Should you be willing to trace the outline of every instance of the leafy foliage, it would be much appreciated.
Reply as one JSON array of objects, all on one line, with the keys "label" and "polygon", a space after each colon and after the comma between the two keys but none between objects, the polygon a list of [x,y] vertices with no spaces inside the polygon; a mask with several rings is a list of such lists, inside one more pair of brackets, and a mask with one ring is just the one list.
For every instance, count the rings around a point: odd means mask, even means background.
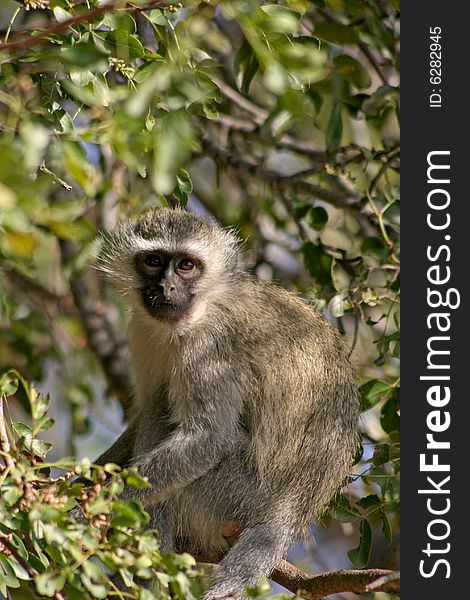
[{"label": "leafy foliage", "polygon": [[[86,460],[76,467],[71,460],[48,463],[46,456],[51,446],[37,436],[53,424],[48,417],[48,398],[40,394],[17,373],[11,370],[3,375],[0,382],[3,409],[21,386],[28,398],[31,425],[6,423],[3,410],[0,415],[11,450],[5,458],[5,468],[1,473],[0,517],[0,593],[6,596],[8,589],[19,588],[22,581],[32,591],[43,597],[80,599],[109,597],[113,591],[119,595],[104,567],[119,572],[133,590],[126,596],[142,600],[154,598],[152,593],[138,585],[135,578],[148,579],[157,573],[158,596],[162,598],[193,598],[193,583],[198,572],[190,555],[160,554],[157,532],[145,529],[149,519],[139,502],[118,500],[125,483],[137,487],[149,485],[134,472],[121,471],[115,465],[93,466]],[[70,478],[78,474],[94,482],[93,487],[86,487]],[[74,519],[67,513],[79,503],[82,518]],[[52,468],[67,470],[61,477],[51,477]]]},{"label": "leafy foliage", "polygon": [[[211,213],[225,225],[237,225],[247,244],[249,266],[261,277],[278,280],[329,313],[351,343],[360,376],[365,445],[345,493],[335,501],[331,516],[356,527],[357,545],[348,558],[361,568],[374,556],[374,534],[391,543],[399,525],[399,239],[399,67],[398,36],[399,2],[384,0],[185,1],[177,4],[155,1],[9,0],[0,6],[0,22],[5,24],[0,49],[0,369],[16,368],[30,380],[43,383],[58,365],[61,381],[53,396],[70,412],[71,434],[68,449],[73,454],[75,441],[89,429],[106,384],[126,409],[123,311],[88,267],[93,259],[99,230],[113,228],[120,215],[137,214],[153,204],[184,205]],[[8,426],[15,466],[1,472],[4,549],[0,555],[0,591],[15,587],[22,578],[44,596],[67,592],[69,598],[98,597],[109,590],[108,578],[90,557],[125,570],[127,577],[158,568],[161,589],[189,598],[194,565],[189,560],[160,556],[155,539],[144,530],[145,516],[140,507],[117,500],[123,478],[135,475],[109,472],[110,486],[102,486],[103,469],[80,465],[93,476],[97,490],[85,493],[79,484],[51,479],[47,458],[50,447],[38,435],[51,426],[46,399],[16,373],[2,378],[3,393],[14,398],[15,414],[30,415],[30,422]],[[67,516],[68,507],[91,492],[86,522],[75,522]],[[128,532],[127,553],[118,554],[122,527]]]}]

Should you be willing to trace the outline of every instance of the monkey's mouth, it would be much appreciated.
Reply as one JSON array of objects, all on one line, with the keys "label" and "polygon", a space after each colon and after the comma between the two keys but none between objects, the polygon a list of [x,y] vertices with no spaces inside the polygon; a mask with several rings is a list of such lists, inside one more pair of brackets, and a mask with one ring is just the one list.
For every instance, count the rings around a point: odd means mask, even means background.
[{"label": "monkey's mouth", "polygon": [[191,298],[185,298],[178,302],[173,302],[163,297],[159,297],[154,294],[147,294],[143,291],[141,292],[142,302],[144,307],[150,316],[158,320],[170,322],[174,322],[178,321],[186,316],[190,307],[191,302]]}]

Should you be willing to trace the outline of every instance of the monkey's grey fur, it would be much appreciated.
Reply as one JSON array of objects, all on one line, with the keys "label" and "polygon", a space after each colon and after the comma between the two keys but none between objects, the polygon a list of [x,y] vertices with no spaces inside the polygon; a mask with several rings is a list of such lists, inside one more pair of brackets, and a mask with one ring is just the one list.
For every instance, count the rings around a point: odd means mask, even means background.
[{"label": "monkey's grey fur", "polygon": [[98,459],[98,463],[114,462],[125,466],[134,465],[154,484],[152,490],[125,489],[124,496],[141,499],[151,516],[151,526],[159,529],[167,549],[187,548],[197,554],[228,548],[221,531],[227,522],[240,523],[244,530],[216,569],[215,581],[204,599],[209,600],[241,595],[247,586],[256,586],[260,577],[268,575],[294,542],[321,513],[345,479],[358,446],[358,405],[354,371],[347,357],[347,351],[337,331],[313,309],[275,284],[260,281],[243,270],[239,240],[234,232],[179,209],[156,209],[145,214],[140,220],[124,222],[105,242],[100,268],[116,280],[123,295],[131,306],[130,349],[135,391],[134,415],[128,428],[115,444]]}]

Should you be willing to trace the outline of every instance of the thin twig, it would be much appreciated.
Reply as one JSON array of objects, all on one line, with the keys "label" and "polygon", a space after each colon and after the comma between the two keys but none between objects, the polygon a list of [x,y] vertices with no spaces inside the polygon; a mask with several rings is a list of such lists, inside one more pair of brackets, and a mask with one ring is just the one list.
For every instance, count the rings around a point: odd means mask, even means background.
[{"label": "thin twig", "polygon": [[389,83],[375,57],[368,47],[363,41],[359,42],[359,47],[362,52],[367,58],[381,81],[384,85],[389,86]]},{"label": "thin twig", "polygon": [[371,195],[373,195],[380,180],[387,170],[400,151],[400,148],[396,148],[394,151],[390,152],[388,157],[386,161],[382,165],[373,180],[370,187],[370,191]]},{"label": "thin twig", "polygon": [[7,43],[11,30],[16,19],[19,13],[22,9],[23,8],[22,6],[18,6],[14,12],[7,28],[4,39],[4,43]]},{"label": "thin twig", "polygon": [[4,454],[2,454],[6,469],[7,468],[13,468],[15,465],[14,461],[10,454],[11,447],[7,431],[3,408],[4,404],[4,397],[2,393],[0,396],[0,447]]},{"label": "thin twig", "polygon": [[290,176],[285,176],[237,156],[218,146],[201,131],[201,143],[203,151],[214,159],[215,163],[220,163],[236,171],[246,174],[267,184],[275,191],[282,193],[294,193],[308,196],[313,199],[319,199],[337,208],[345,210],[361,219],[367,219],[374,228],[376,225],[371,214],[364,214],[355,199],[348,199],[315,184],[305,181],[302,177]]},{"label": "thin twig", "polygon": [[59,177],[53,172],[46,167],[45,162],[44,162],[40,165],[39,170],[41,171],[52,177],[53,181],[61,185],[67,192],[72,190],[72,186],[63,180]]},{"label": "thin twig", "polygon": [[359,322],[359,309],[356,305],[354,313],[354,327],[353,338],[348,356],[350,358],[352,355],[355,349],[358,340]]},{"label": "thin twig", "polygon": [[17,32],[14,38],[7,42],[0,43],[0,50],[13,50],[30,48],[37,45],[50,36],[62,33],[75,25],[90,23],[101,17],[107,13],[114,10],[118,10],[130,12],[139,12],[156,8],[164,9],[168,9],[169,5],[159,1],[151,1],[141,6],[137,6],[130,2],[123,3],[118,0],[113,0],[109,2],[95,7],[90,11],[75,15],[63,21],[54,24],[42,30],[33,30],[37,33],[32,36],[32,30],[24,29]]}]

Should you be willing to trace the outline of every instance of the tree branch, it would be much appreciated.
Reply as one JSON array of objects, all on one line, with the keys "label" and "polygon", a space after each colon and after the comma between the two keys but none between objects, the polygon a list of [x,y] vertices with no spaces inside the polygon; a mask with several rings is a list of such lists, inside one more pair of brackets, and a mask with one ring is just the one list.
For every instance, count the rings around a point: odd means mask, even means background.
[{"label": "tree branch", "polygon": [[4,400],[3,395],[0,395],[0,448],[2,452],[2,457],[6,467],[12,468],[15,464],[10,454],[10,449],[11,449],[5,422],[3,406],[4,406]]},{"label": "tree branch", "polygon": [[387,170],[391,165],[400,151],[399,147],[389,153],[388,157],[385,161],[381,166],[377,174],[373,180],[370,187],[370,192],[372,196],[375,191],[380,180]]},{"label": "tree branch", "polygon": [[103,16],[108,12],[115,10],[125,10],[129,12],[140,12],[156,8],[171,10],[173,6],[160,1],[150,1],[145,4],[140,6],[136,5],[131,2],[125,2],[121,0],[112,0],[105,4],[95,7],[91,10],[73,16],[63,21],[55,23],[45,29],[37,31],[36,35],[32,35],[32,30],[25,29],[21,30],[8,42],[0,43],[0,51],[5,50],[13,50],[29,48],[39,44],[47,37],[61,33],[78,24],[85,24],[90,23]]},{"label": "tree branch", "polygon": [[307,600],[319,600],[324,597],[332,594],[346,592],[362,593],[372,591],[376,592],[381,591],[400,595],[400,573],[394,571],[379,569],[355,570],[343,570],[323,573],[319,575],[307,574],[288,562],[283,560],[277,566],[271,576],[272,580],[294,593],[298,593]]},{"label": "tree branch", "polygon": [[[318,575],[314,575],[304,572],[285,560],[281,560],[271,574],[270,579],[295,594],[306,600],[319,600],[332,594],[347,592],[353,592],[359,594],[369,592],[385,592],[400,595],[400,572],[382,569],[348,570],[343,570],[327,572]],[[222,559],[223,554],[207,556],[195,556],[197,562],[212,564],[217,563]]]},{"label": "tree branch", "polygon": [[373,54],[369,48],[363,41],[359,42],[359,47],[362,52],[366,57],[377,74],[379,78],[383,85],[389,86],[389,83],[382,70],[381,67]]},{"label": "tree branch", "polygon": [[[362,213],[360,207],[352,202],[341,196],[322,187],[304,180],[302,174],[298,175],[284,176],[276,172],[250,162],[240,157],[235,156],[226,150],[216,145],[205,133],[201,132],[201,143],[203,152],[212,157],[215,162],[223,165],[243,174],[250,176],[269,185],[272,189],[281,193],[295,193],[322,200],[335,207],[349,212],[362,219],[366,218],[370,221],[371,215]],[[375,227],[376,225],[372,220],[371,224]]]}]

